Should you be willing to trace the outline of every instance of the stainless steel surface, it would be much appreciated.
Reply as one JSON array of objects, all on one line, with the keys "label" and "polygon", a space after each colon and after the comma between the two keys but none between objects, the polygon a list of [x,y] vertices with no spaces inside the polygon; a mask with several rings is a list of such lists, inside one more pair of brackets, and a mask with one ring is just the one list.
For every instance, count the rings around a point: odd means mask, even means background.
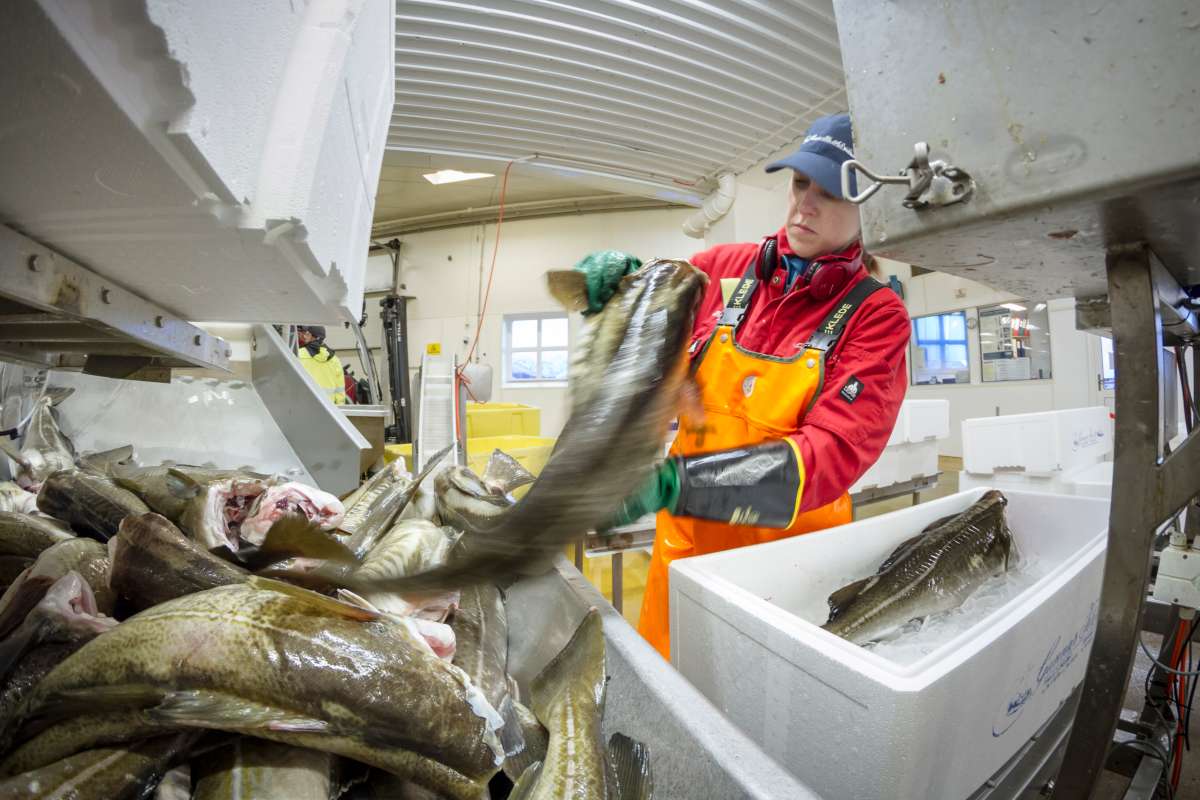
[{"label": "stainless steel surface", "polygon": [[871,503],[885,500],[909,494],[913,495],[914,506],[919,500],[919,492],[936,488],[942,473],[939,471],[936,475],[923,476],[884,487],[871,487],[851,495],[851,500],[854,508]]},{"label": "stainless steel surface", "polygon": [[1153,758],[1142,758],[1136,771],[1124,796],[1124,800],[1152,800],[1156,795],[1164,768],[1162,762]]},{"label": "stainless steel surface", "polygon": [[230,345],[64,256],[0,224],[0,358],[34,366],[58,368],[82,367],[86,372],[113,376],[169,380],[171,367],[205,367],[229,371]]},{"label": "stainless steel surface", "polygon": [[[897,176],[878,174],[859,161],[854,159],[843,162],[841,169],[841,187],[844,198],[853,203],[861,205],[885,185],[905,185],[909,188],[902,201],[903,207],[915,210],[932,209],[967,201],[974,194],[975,184],[968,173],[944,160],[938,159],[930,160],[928,142],[917,142],[914,147],[914,160]],[[869,181],[867,187],[855,195],[851,189],[854,171],[862,173]]]},{"label": "stainless steel surface", "polygon": [[560,556],[551,572],[519,581],[506,592],[509,629],[509,667],[527,700],[530,681],[562,648],[589,607],[597,607],[602,615],[609,675],[604,722],[604,737],[619,731],[648,745],[657,800],[695,800],[699,798],[774,800],[814,800],[819,797],[756,747],[646,643],[585,579]]},{"label": "stainless steel surface", "polygon": [[584,540],[584,546],[588,555],[593,556],[618,553],[630,550],[645,550],[653,546],[656,528],[653,523],[648,526],[636,522],[628,525],[602,532],[590,532]]},{"label": "stainless steel surface", "polygon": [[1059,709],[988,783],[970,796],[969,800],[1007,800],[1011,798],[1034,800],[1048,796],[1046,789],[1051,784],[1060,767],[1079,696],[1078,688],[1075,693],[1065,701]]},{"label": "stainless steel surface", "polygon": [[1200,441],[1194,433],[1166,459],[1160,457],[1162,359],[1160,314],[1156,276],[1148,250],[1142,247],[1115,248],[1108,256],[1108,279],[1117,373],[1114,478],[1114,500],[1110,514],[1109,538],[1098,625],[1075,725],[1056,791],[1056,797],[1081,798],[1089,796],[1105,763],[1131,671],[1138,634],[1141,630],[1146,586],[1150,576],[1151,553],[1156,528],[1200,490]]},{"label": "stainless steel surface", "polygon": [[75,391],[56,408],[64,430],[79,452],[98,452],[133,444],[135,458],[142,465],[155,465],[165,461],[228,468],[249,467],[257,471],[280,474],[309,485],[314,481],[251,382],[180,376],[167,383],[114,380],[73,372],[51,371],[46,385],[71,388]]},{"label": "stainless steel surface", "polygon": [[814,117],[844,109],[843,74],[830,0],[703,4],[674,0],[646,4],[629,0],[609,0],[603,3],[547,3],[519,0],[466,4],[437,0],[399,0],[396,5],[396,98],[388,149],[481,156],[505,160],[526,158],[525,168],[571,177],[627,178],[627,191],[699,206],[707,182],[722,172],[740,172],[796,140]]},{"label": "stainless steel surface", "polygon": [[1166,0],[1150,4],[1136,0],[991,3],[981,0],[939,5],[911,2],[879,4],[834,0],[850,107],[855,125],[856,158],[883,173],[897,171],[909,163],[913,141],[929,141],[933,158],[949,156],[972,175],[978,187],[971,201],[924,213],[905,208],[895,192],[883,191],[861,206],[865,244],[877,254],[971,278],[1022,297],[1094,296],[1105,293],[1104,249],[1111,244],[1145,240],[1180,282],[1200,284],[1200,150],[1192,133],[1200,128],[1195,76],[1200,73],[1200,11],[1192,0]]},{"label": "stainless steel surface", "polygon": [[319,487],[341,497],[359,486],[361,452],[369,447],[369,443],[355,428],[353,424],[328,401],[272,326],[256,325],[253,329],[251,343],[253,386],[302,463]]}]

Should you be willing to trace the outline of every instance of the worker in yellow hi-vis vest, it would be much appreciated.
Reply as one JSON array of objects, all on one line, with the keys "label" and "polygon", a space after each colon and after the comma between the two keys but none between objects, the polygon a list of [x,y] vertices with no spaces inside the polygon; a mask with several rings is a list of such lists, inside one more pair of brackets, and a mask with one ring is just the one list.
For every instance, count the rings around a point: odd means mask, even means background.
[{"label": "worker in yellow hi-vis vest", "polygon": [[325,344],[326,331],[322,325],[297,326],[299,347],[297,353],[301,363],[329,400],[335,404],[344,404],[348,403],[344,388],[344,380],[343,367],[340,361]]}]

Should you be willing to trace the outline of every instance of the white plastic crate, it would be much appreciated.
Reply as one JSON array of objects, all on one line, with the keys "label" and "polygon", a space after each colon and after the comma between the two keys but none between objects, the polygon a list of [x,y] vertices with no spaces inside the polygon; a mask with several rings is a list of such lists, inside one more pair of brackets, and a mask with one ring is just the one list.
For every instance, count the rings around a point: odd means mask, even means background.
[{"label": "white plastic crate", "polygon": [[1027,590],[915,663],[902,666],[818,628],[827,616],[826,597],[848,577],[873,570],[894,548],[937,518],[965,509],[984,493],[977,489],[826,531],[674,562],[670,572],[672,662],[682,673],[769,754],[824,796],[859,798],[965,798],[1007,762],[1082,681],[1094,633],[1105,549],[1108,504],[1105,500],[1009,491],[1008,520],[1023,556],[1037,560],[1046,574]]},{"label": "white plastic crate", "polygon": [[905,429],[904,440],[908,442],[923,442],[928,440],[943,439],[949,437],[949,402],[944,399],[909,399],[904,401],[906,412],[904,416]]},{"label": "white plastic crate", "polygon": [[978,474],[1008,472],[1023,472],[1038,475],[1048,475],[1099,462],[1113,451],[1112,428],[1107,407],[1093,407],[963,420],[962,427],[964,470]]}]

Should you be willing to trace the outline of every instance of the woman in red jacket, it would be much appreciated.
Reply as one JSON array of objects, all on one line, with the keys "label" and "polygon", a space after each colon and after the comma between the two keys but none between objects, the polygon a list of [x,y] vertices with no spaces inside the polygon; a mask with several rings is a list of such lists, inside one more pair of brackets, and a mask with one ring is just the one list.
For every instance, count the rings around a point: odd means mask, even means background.
[{"label": "woman in red jacket", "polygon": [[853,157],[850,118],[843,113],[815,121],[797,152],[766,169],[792,169],[786,225],[758,243],[719,245],[693,256],[692,263],[711,277],[692,333],[691,362],[700,390],[703,414],[682,411],[671,454],[642,489],[624,503],[615,525],[658,511],[656,537],[638,629],[665,657],[669,657],[668,567],[674,559],[778,539],[842,524],[852,519],[848,488],[876,461],[889,438],[906,389],[906,353],[911,325],[901,299],[872,278],[864,266],[857,207],[842,198],[840,164]]}]

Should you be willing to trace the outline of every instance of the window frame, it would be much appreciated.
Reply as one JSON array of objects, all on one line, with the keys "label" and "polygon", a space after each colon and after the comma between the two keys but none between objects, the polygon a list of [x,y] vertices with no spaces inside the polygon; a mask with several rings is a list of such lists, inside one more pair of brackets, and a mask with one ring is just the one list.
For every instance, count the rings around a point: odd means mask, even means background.
[{"label": "window frame", "polygon": [[[970,316],[967,309],[952,309],[912,317],[912,327],[911,346],[914,352],[920,348],[937,347],[941,353],[941,363],[946,363],[946,347],[951,346],[960,346],[964,348],[966,380],[951,383],[935,382],[919,382],[916,359],[910,357],[910,386],[972,385],[971,363],[972,359]],[[920,321],[936,317],[938,324],[938,339],[922,339],[920,335]],[[960,315],[962,319],[962,338],[948,338],[944,317]]]},{"label": "window frame", "polygon": [[[977,307],[976,312],[979,323],[977,332],[980,344],[980,384],[1023,383],[1033,381],[1048,381],[1053,380],[1054,369],[1051,338],[1049,301],[1035,301],[1019,299]],[[1033,374],[1034,362],[1033,349],[1028,356],[1030,372],[1029,377],[988,377],[984,368],[985,364],[1002,362],[1009,359],[1002,357],[988,358],[988,354],[985,350],[984,333],[984,317],[1001,317],[999,325],[1004,325],[1003,317],[1007,315],[1011,319],[1015,318],[1022,320],[1027,328],[1034,326],[1035,322],[1032,318],[1035,314],[1040,316],[1044,325],[1033,329],[1042,330],[1046,343],[1044,356],[1046,376]],[[989,343],[989,352],[997,352],[996,343]],[[1031,336],[1027,334],[1023,337],[1015,337],[1030,340]]]},{"label": "window frame", "polygon": [[[544,352],[561,352],[565,354],[568,376],[570,368],[570,321],[566,312],[530,312],[526,313],[504,314],[502,320],[502,385],[506,387],[561,387],[567,385],[567,377],[560,379],[541,377],[542,357]],[[537,320],[537,346],[514,348],[512,344],[512,332],[513,322]],[[566,325],[567,341],[563,346],[543,346],[543,323],[548,320],[562,319]],[[514,378],[512,372],[512,364],[514,353],[519,354],[531,353],[534,357],[534,378]]]}]

